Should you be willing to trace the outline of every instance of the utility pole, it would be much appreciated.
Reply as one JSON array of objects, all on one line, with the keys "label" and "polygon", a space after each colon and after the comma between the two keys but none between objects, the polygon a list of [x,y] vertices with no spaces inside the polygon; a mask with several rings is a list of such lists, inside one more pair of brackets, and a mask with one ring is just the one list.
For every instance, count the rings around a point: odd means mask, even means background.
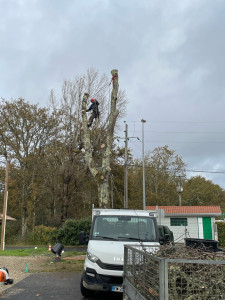
[{"label": "utility pole", "polygon": [[134,138],[140,141],[139,137],[132,137],[134,136],[128,137],[128,124],[127,126],[126,121],[124,121],[125,125],[125,136],[124,138],[120,137],[116,137],[118,142],[120,140],[118,139],[123,139],[125,143],[125,156],[124,163],[125,171],[124,178],[124,208],[128,208],[128,140]]},{"label": "utility pole", "polygon": [[144,123],[147,121],[143,119],[141,120],[142,124],[142,158],[143,174],[143,210],[147,209],[146,208],[146,201],[145,186],[145,162],[144,158],[145,160],[144,153],[145,155],[144,150]]},{"label": "utility pole", "polygon": [[8,180],[9,166],[9,162],[7,159],[6,164],[5,182],[4,199],[3,208],[2,223],[1,240],[1,250],[4,250],[5,248],[5,234],[6,220],[7,210],[8,192]]},{"label": "utility pole", "polygon": [[125,124],[125,169],[124,186],[124,208],[128,208],[128,126],[129,125]]},{"label": "utility pole", "polygon": [[181,194],[183,191],[183,189],[181,181],[181,176],[178,176],[178,182],[177,191],[179,195],[179,206],[183,205],[181,203]]}]

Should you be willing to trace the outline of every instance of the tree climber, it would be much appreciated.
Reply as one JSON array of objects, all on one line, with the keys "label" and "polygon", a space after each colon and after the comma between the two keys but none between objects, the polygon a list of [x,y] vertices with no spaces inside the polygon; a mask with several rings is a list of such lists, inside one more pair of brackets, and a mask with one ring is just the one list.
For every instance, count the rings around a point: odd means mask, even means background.
[{"label": "tree climber", "polygon": [[94,119],[99,118],[99,112],[98,107],[99,103],[96,99],[92,98],[90,100],[92,104],[91,103],[90,107],[85,111],[88,112],[92,110],[92,113],[89,119],[87,126],[90,127],[92,124]]}]

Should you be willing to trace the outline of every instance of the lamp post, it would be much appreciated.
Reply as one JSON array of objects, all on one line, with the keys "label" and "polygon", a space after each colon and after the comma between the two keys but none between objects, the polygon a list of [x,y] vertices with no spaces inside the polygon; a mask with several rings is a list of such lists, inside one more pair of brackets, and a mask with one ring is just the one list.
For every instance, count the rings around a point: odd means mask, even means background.
[{"label": "lamp post", "polygon": [[145,168],[144,153],[144,123],[147,121],[143,119],[141,120],[142,124],[142,158],[143,174],[143,210],[147,209],[146,208],[146,202],[145,187]]},{"label": "lamp post", "polygon": [[128,209],[128,126],[129,125],[125,124],[125,168],[124,185],[124,208]]}]

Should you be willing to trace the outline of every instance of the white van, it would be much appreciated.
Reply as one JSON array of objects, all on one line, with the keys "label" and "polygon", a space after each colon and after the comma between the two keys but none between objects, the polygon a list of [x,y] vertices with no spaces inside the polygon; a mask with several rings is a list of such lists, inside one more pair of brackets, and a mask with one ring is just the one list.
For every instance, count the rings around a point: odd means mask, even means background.
[{"label": "white van", "polygon": [[84,271],[81,280],[80,289],[83,296],[87,298],[92,297],[95,291],[99,291],[122,292],[123,272],[124,244],[149,245],[159,247],[159,238],[156,219],[156,212],[152,212],[141,210],[119,209],[93,209],[92,214],[92,223],[84,266]]}]

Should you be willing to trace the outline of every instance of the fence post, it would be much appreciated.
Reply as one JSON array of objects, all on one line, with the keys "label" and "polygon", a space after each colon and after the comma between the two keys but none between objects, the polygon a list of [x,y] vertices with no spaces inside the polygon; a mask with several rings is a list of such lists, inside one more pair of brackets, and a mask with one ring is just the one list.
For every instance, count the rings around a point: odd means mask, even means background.
[{"label": "fence post", "polygon": [[168,283],[168,260],[164,258],[163,260],[164,266],[164,295],[165,293],[164,298],[166,300],[170,299],[169,298]]},{"label": "fence post", "polygon": [[162,300],[166,300],[169,298],[165,298],[165,261],[164,259],[160,259],[159,266],[159,299]]}]

